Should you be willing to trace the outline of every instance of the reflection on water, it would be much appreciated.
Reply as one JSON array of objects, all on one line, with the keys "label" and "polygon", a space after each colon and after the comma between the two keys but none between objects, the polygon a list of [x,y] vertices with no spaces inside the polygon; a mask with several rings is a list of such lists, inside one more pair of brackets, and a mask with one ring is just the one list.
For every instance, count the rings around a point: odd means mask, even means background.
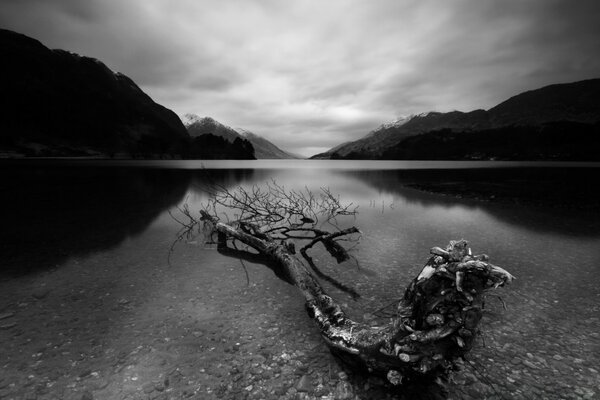
[{"label": "reflection on water", "polygon": [[[337,171],[338,174],[349,175],[382,192],[402,197],[405,201],[434,206],[445,204],[449,207],[459,205],[472,209],[484,209],[486,213],[511,224],[540,232],[548,231],[564,235],[600,236],[600,217],[597,210],[599,205],[595,187],[588,183],[596,180],[599,170],[595,168],[499,168],[495,169],[433,169],[384,171],[380,170],[346,171]],[[504,202],[472,201],[460,198],[461,192],[475,191],[482,189],[492,191],[483,198],[491,196]],[[458,197],[434,195],[410,188],[411,185],[442,190],[446,188],[459,188]]]},{"label": "reflection on water", "polygon": [[187,191],[188,177],[166,171],[108,171],[104,169],[87,168],[83,169],[49,168],[2,169],[0,178],[3,183],[2,206],[0,211],[3,228],[0,235],[0,250],[3,255],[3,265],[1,273],[25,273],[34,269],[56,267],[69,256],[82,255],[116,246],[126,238],[143,232],[152,220],[166,208],[176,203]]},{"label": "reflection on water", "polygon": [[144,232],[160,214],[182,201],[189,188],[201,188],[213,182],[226,186],[235,185],[253,176],[252,170],[223,170],[213,171],[209,174],[203,171],[182,171],[166,169],[106,168],[91,166],[83,168],[28,166],[5,168],[0,171],[2,186],[2,200],[0,215],[3,227],[0,233],[0,253],[3,257],[0,275],[10,275],[27,273],[34,270],[58,267],[67,257],[80,256],[108,249],[120,244],[124,239],[134,237]]},{"label": "reflection on water", "polygon": [[[26,160],[27,165],[47,165],[82,166],[127,167],[154,168],[187,169],[195,170],[206,169],[270,169],[274,170],[287,169],[352,170],[420,170],[445,169],[484,169],[549,167],[570,168],[574,167],[589,168],[599,168],[600,162],[570,162],[530,161],[410,161],[388,160],[384,161],[362,160],[304,160],[300,159],[288,160],[227,160],[114,160],[74,159],[36,160]],[[2,160],[3,165],[21,165],[23,160]]]},{"label": "reflection on water", "polygon": [[[370,321],[374,310],[398,298],[428,257],[429,247],[443,246],[451,239],[467,238],[475,251],[489,254],[492,262],[506,268],[518,278],[511,287],[500,291],[508,308],[505,312],[493,297],[483,322],[487,347],[477,347],[471,357],[479,369],[484,370],[491,385],[474,373],[457,373],[458,383],[451,395],[455,398],[485,398],[498,391],[510,398],[577,398],[600,392],[597,366],[600,362],[600,305],[600,216],[592,210],[541,208],[531,204],[489,203],[425,193],[403,186],[412,183],[466,180],[547,179],[546,190],[553,191],[566,180],[580,179],[557,170],[542,173],[523,169],[462,171],[451,170],[360,170],[354,161],[349,169],[289,168],[184,169],[158,168],[100,168],[97,164],[79,168],[59,167],[4,168],[0,174],[3,182],[1,247],[4,271],[55,267],[74,255],[106,254],[117,258],[128,251],[122,244],[128,238],[144,244],[154,260],[152,265],[135,264],[142,273],[164,267],[165,243],[174,239],[179,226],[167,213],[184,203],[195,211],[207,197],[206,189],[209,184],[253,186],[272,179],[290,189],[328,187],[344,201],[360,206],[358,216],[339,223],[358,226],[363,233],[360,244],[351,251],[355,258],[338,266],[321,247],[310,250],[312,257],[327,274],[361,293],[359,300],[324,282],[326,290],[348,307],[353,318]],[[177,245],[168,289],[169,318],[180,314],[171,304],[180,292],[202,300],[186,300],[182,307],[191,310],[186,323],[201,323],[201,309],[211,309],[225,332],[252,332],[247,343],[256,344],[268,362],[279,362],[274,353],[290,355],[289,347],[299,346],[297,359],[315,359],[309,370],[319,377],[328,375],[329,366],[320,364],[319,340],[297,300],[273,273],[247,259],[243,266],[195,240]],[[229,353],[215,361],[229,371],[242,367],[238,362],[243,355]],[[280,384],[279,378],[265,374],[260,378],[266,386]],[[208,343],[195,357],[205,360],[213,343]],[[202,285],[204,292],[185,288],[190,285]],[[165,228],[148,234],[156,223]],[[251,384],[242,378],[240,392]],[[204,344],[202,334],[192,339]],[[156,297],[160,291],[159,284],[155,283]],[[176,319],[171,326],[184,324]],[[281,397],[266,393],[265,398]],[[84,259],[79,267],[88,267]]]},{"label": "reflection on water", "polygon": [[[360,245],[353,249],[355,259],[338,266],[321,247],[310,253],[328,275],[361,293],[360,301],[324,282],[326,290],[347,305],[353,318],[370,320],[373,311],[399,297],[405,286],[419,271],[431,246],[443,246],[451,239],[468,238],[476,252],[487,252],[494,263],[506,268],[518,278],[511,287],[500,292],[508,307],[506,311],[492,298],[484,323],[485,337],[488,347],[477,349],[472,356],[478,367],[490,372],[493,383],[456,396],[468,398],[480,398],[493,394],[494,390],[525,398],[564,398],[564,394],[576,388],[582,393],[590,394],[590,386],[600,384],[594,365],[600,362],[599,310],[600,282],[600,217],[595,210],[570,208],[537,207],[533,204],[506,203],[496,204],[425,193],[402,186],[409,183],[456,181],[474,182],[487,179],[501,183],[516,179],[536,179],[534,190],[548,191],[548,195],[562,201],[570,195],[569,188],[587,182],[596,171],[575,171],[506,170],[446,171],[376,170],[363,171],[355,170],[281,169],[263,170],[244,185],[259,184],[267,178],[274,179],[292,189],[328,187],[346,201],[359,206],[359,216],[344,223],[357,225],[363,233]],[[207,198],[202,192],[196,192],[194,207]],[[563,345],[569,343],[568,351]]]}]

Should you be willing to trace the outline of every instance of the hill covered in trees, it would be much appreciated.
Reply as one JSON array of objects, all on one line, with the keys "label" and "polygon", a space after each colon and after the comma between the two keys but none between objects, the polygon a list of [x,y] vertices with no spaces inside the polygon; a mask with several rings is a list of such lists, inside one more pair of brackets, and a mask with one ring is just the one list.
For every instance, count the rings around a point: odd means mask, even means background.
[{"label": "hill covered in trees", "polygon": [[526,160],[600,160],[600,78],[572,83],[552,85],[519,94],[488,110],[477,110],[466,113],[458,111],[444,113],[436,112],[424,113],[383,125],[357,141],[342,144],[311,158],[352,159],[447,159],[457,160],[484,159]]},{"label": "hill covered in trees", "polygon": [[254,150],[251,144],[243,139],[227,141],[206,137],[192,138],[177,115],[172,111],[156,103],[127,76],[112,71],[99,60],[62,50],[51,50],[35,39],[10,31],[0,29],[0,88],[1,111],[0,118],[0,157],[74,157],[172,158],[254,158]]}]

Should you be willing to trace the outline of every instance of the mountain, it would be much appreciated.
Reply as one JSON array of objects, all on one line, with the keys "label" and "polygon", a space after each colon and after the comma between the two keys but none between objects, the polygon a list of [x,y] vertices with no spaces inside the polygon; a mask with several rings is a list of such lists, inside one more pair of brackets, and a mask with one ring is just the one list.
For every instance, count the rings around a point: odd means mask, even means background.
[{"label": "mountain", "polygon": [[538,125],[549,122],[564,121],[592,124],[600,122],[600,79],[592,79],[571,83],[550,85],[540,89],[524,92],[505,101],[492,108],[488,111],[492,124],[496,127],[514,125],[522,126],[527,125]]},{"label": "mountain", "polygon": [[219,136],[207,133],[192,138],[189,149],[191,158],[200,159],[228,159],[232,160],[251,159],[256,159],[254,147],[248,140],[238,137],[231,141]]},{"label": "mountain", "polygon": [[455,111],[447,113],[432,112],[415,115],[399,120],[393,123],[384,124],[372,131],[364,137],[358,140],[339,145],[326,152],[310,157],[316,159],[339,158],[361,158],[356,156],[360,155],[370,158],[378,158],[390,147],[409,137],[444,127],[459,129],[466,127],[473,129],[487,126],[489,122],[485,110],[476,110],[469,113]]},{"label": "mountain", "polygon": [[442,129],[412,136],[389,148],[381,155],[380,159],[419,160],[490,160],[551,161],[600,161],[600,123],[588,124],[569,121],[559,121],[535,125],[510,126],[473,131],[453,131],[449,129]]},{"label": "mountain", "polygon": [[519,94],[488,110],[476,110],[467,113],[456,111],[446,113],[432,112],[416,115],[392,124],[383,125],[359,140],[338,146],[311,158],[384,159],[547,159],[589,160],[598,158],[598,132],[600,120],[600,78],[572,83],[552,85]]},{"label": "mountain", "polygon": [[284,151],[266,139],[247,130],[236,127],[236,131],[242,136],[251,142],[255,149],[256,157],[259,159],[290,159],[303,158],[300,156]]},{"label": "mountain", "polygon": [[234,129],[219,122],[209,117],[200,117],[195,114],[188,113],[181,116],[181,119],[189,134],[193,137],[209,133],[223,138],[231,142],[238,138],[248,140],[252,145],[254,149],[256,158],[261,159],[278,159],[301,158],[281,149],[266,139],[247,130],[239,128]]},{"label": "mountain", "polygon": [[231,142],[232,142],[237,138],[241,138],[239,134],[233,129],[209,117],[202,118],[194,114],[185,114],[181,119],[188,132],[191,137],[196,137],[205,134],[212,134],[216,136],[219,136]]},{"label": "mountain", "polygon": [[0,118],[0,153],[5,156],[106,156],[137,157],[181,157],[186,151],[190,138],[185,128],[175,113],[156,103],[125,75],[111,71],[107,66],[98,60],[61,50],[50,50],[38,41],[21,34],[6,30],[0,30],[0,88],[1,111]]}]

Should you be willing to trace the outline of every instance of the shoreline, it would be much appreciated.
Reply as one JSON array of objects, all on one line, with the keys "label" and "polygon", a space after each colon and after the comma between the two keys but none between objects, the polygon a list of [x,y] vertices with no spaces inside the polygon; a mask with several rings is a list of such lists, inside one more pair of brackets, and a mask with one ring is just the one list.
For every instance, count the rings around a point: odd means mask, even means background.
[{"label": "shoreline", "polygon": [[555,182],[475,182],[457,181],[455,182],[430,182],[406,183],[405,186],[422,192],[456,198],[472,200],[477,202],[510,205],[520,205],[553,209],[562,209],[595,210],[600,209],[600,197],[592,195],[587,191],[588,187],[582,187],[574,183],[557,186]]}]

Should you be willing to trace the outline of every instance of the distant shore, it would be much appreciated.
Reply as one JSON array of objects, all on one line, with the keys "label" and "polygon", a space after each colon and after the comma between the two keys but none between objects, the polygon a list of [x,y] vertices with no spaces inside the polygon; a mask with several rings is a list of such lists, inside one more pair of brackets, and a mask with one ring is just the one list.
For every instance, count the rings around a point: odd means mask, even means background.
[{"label": "distant shore", "polygon": [[559,182],[537,181],[524,181],[481,181],[469,182],[463,181],[407,183],[405,186],[425,192],[460,198],[469,199],[482,202],[490,202],[495,203],[565,209],[600,209],[600,197],[592,195],[588,186],[583,186],[582,182],[570,181]]}]

